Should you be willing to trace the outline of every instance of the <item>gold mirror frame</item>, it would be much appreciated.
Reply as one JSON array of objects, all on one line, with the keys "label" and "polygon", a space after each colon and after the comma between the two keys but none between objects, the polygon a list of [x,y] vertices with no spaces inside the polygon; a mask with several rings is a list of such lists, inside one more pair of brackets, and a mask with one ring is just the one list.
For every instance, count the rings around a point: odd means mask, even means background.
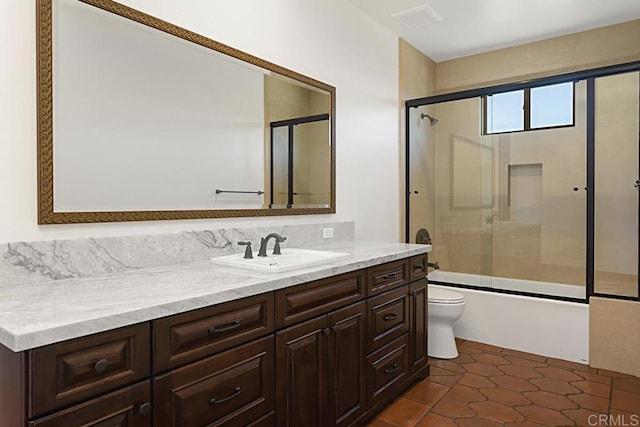
[{"label": "gold mirror frame", "polygon": [[335,87],[329,85],[259,58],[111,0],[77,0],[82,2],[218,52],[329,92],[331,97],[330,116],[331,160],[330,183],[331,189],[330,206],[325,208],[251,209],[119,211],[81,212],[54,212],[53,171],[53,45],[52,0],[37,0],[37,48],[38,144],[37,151],[38,173],[38,224],[56,224],[164,220],[222,218],[293,215],[332,214],[336,212],[335,135],[335,112],[336,108]]}]

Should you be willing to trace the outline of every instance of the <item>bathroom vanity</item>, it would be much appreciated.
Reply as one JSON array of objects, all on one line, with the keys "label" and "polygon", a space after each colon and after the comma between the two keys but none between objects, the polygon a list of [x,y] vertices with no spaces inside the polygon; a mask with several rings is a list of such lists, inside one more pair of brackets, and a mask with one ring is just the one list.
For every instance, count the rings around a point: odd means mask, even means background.
[{"label": "bathroom vanity", "polygon": [[[415,380],[428,375],[427,340],[427,245],[348,243],[338,249],[352,254],[352,258],[317,267],[274,275],[249,275],[236,269],[214,266],[207,261],[93,277],[30,285],[4,291],[0,309],[0,423],[3,427],[104,426],[333,426],[362,425]],[[33,300],[33,310],[57,302],[58,308],[37,316],[34,326],[21,324],[20,301]],[[74,316],[74,308],[92,300],[94,305]],[[120,291],[125,302],[111,301]]]}]

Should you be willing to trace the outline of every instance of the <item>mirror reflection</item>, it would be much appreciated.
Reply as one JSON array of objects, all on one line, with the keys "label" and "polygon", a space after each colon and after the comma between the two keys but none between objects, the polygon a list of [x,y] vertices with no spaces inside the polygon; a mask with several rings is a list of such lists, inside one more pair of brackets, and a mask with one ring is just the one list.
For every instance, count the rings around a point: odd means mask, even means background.
[{"label": "mirror reflection", "polygon": [[[126,212],[149,213],[149,219],[159,219],[157,212],[172,212],[174,218],[266,215],[294,213],[295,209],[325,209],[317,213],[334,212],[333,131],[335,91],[332,87],[248,55],[116,3],[100,1],[100,7],[111,6],[110,12],[93,6],[94,0],[54,0],[52,29],[52,123],[51,171],[41,170],[44,180],[50,171],[52,176],[51,212],[40,213],[45,222],[84,222],[79,213],[122,213],[120,220],[127,220]],[[77,220],[52,221],[59,214],[68,214]],[[47,142],[46,135],[41,134],[41,145]]]}]

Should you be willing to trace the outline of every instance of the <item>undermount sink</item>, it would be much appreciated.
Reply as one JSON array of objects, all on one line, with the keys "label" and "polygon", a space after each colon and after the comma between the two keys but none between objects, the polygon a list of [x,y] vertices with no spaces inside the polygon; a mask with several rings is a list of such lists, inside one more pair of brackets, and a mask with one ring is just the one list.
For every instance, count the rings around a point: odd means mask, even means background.
[{"label": "undermount sink", "polygon": [[241,268],[255,271],[277,273],[315,266],[333,262],[349,258],[352,255],[347,253],[316,250],[312,250],[292,248],[282,249],[281,255],[274,255],[270,254],[266,257],[260,257],[256,256],[252,259],[245,259],[242,254],[236,254],[211,258],[212,263],[219,265]]}]

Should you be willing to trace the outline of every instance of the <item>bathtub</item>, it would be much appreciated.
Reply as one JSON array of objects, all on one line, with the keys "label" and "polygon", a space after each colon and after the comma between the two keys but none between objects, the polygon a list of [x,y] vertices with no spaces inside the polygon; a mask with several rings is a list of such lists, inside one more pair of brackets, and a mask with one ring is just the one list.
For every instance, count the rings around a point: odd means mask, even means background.
[{"label": "bathtub", "polygon": [[587,364],[589,360],[589,305],[584,303],[555,300],[551,299],[445,286],[441,283],[451,283],[491,288],[498,287],[514,291],[543,293],[583,299],[585,290],[578,286],[484,276],[442,271],[437,270],[428,274],[429,286],[451,290],[464,294],[466,303],[464,314],[454,326],[454,335],[457,337],[530,353]]}]

